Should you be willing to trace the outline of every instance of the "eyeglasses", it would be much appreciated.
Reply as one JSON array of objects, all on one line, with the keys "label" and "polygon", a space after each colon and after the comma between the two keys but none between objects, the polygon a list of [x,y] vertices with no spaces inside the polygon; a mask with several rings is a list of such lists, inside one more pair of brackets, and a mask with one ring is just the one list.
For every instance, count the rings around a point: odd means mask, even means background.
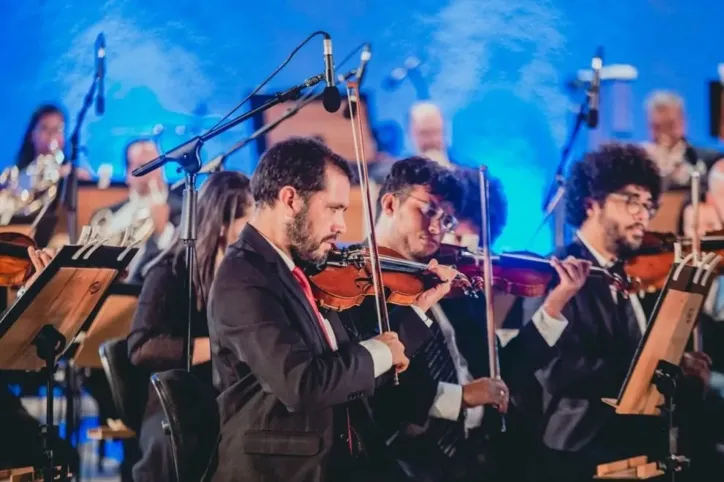
[{"label": "eyeglasses", "polygon": [[644,210],[648,212],[649,219],[653,218],[657,213],[659,206],[653,202],[642,202],[638,195],[619,193],[613,193],[609,195],[625,202],[628,213],[632,215],[638,215]]},{"label": "eyeglasses", "polygon": [[443,231],[448,232],[454,231],[458,224],[458,220],[453,215],[446,213],[442,207],[438,206],[433,203],[407,193],[401,193],[401,195],[412,198],[421,203],[420,208],[423,215],[431,221],[440,221],[440,224]]}]

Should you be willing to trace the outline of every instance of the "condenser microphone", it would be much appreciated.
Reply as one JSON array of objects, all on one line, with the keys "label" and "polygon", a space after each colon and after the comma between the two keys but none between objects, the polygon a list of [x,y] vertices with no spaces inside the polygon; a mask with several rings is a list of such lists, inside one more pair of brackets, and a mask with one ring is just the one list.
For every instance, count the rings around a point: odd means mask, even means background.
[{"label": "condenser microphone", "polygon": [[592,60],[592,79],[589,94],[589,98],[587,122],[588,128],[597,128],[599,117],[601,70],[603,65],[603,48],[599,46]]},{"label": "condenser microphone", "polygon": [[325,78],[326,86],[323,92],[323,105],[326,111],[333,113],[337,111],[341,105],[341,96],[336,86],[336,81],[334,73],[334,64],[331,37],[327,34],[325,34],[323,42],[324,42],[324,54]]}]

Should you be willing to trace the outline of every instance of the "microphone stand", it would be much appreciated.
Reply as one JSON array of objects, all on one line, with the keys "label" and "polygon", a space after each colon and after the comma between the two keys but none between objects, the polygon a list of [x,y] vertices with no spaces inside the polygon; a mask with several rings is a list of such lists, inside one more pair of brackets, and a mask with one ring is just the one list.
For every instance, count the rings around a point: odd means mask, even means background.
[{"label": "microphone stand", "polygon": [[[234,153],[258,138],[268,133],[277,127],[283,122],[297,114],[302,108],[321,97],[325,91],[321,91],[313,95],[300,99],[297,104],[287,109],[281,116],[270,123],[263,126],[246,138],[236,143],[227,151],[217,156],[199,170],[198,174],[212,174],[223,170],[226,159]],[[355,68],[343,76],[339,77],[344,81],[356,74]],[[184,184],[184,180],[175,182],[171,187],[171,190],[176,190]]]},{"label": "microphone stand", "polygon": [[[554,180],[548,190],[545,198],[543,207],[545,214],[529,241],[530,242],[536,237],[548,221],[551,216],[556,210],[565,193],[565,185],[564,170],[568,163],[569,157],[574,144],[583,122],[587,120],[589,116],[588,107],[588,96],[580,106],[574,124],[562,153],[555,175]],[[556,247],[560,247],[564,245],[564,223],[562,217],[557,215],[555,225],[555,241]]]},{"label": "microphone stand", "polygon": [[84,98],[83,104],[76,120],[76,123],[70,137],[70,144],[71,148],[69,164],[71,166],[70,171],[63,183],[62,197],[62,203],[66,210],[67,222],[67,228],[70,244],[77,242],[77,209],[78,183],[76,170],[80,148],[80,133],[85,116],[93,102],[98,82],[98,76],[94,75],[93,81],[88,92]]},{"label": "microphone stand", "polygon": [[315,85],[325,79],[324,73],[306,80],[302,83],[281,93],[277,93],[272,99],[260,106],[236,117],[224,124],[211,130],[205,134],[197,136],[171,150],[167,153],[135,169],[132,173],[135,177],[142,176],[159,168],[170,162],[175,162],[185,171],[183,197],[181,238],[185,245],[185,255],[188,274],[187,281],[188,294],[187,331],[183,354],[188,372],[191,368],[192,321],[194,308],[192,301],[194,297],[193,284],[193,274],[195,269],[196,255],[196,204],[197,200],[196,177],[201,168],[200,150],[206,142],[260,113],[274,106],[287,101],[298,99],[304,89]]}]

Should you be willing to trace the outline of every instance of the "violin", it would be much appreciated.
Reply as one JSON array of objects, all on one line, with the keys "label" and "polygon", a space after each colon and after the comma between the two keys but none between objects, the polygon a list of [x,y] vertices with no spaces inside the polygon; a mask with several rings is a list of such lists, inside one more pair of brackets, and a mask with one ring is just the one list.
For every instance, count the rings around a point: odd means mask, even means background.
[{"label": "violin", "polygon": [[[363,302],[366,296],[376,296],[368,248],[358,245],[340,249],[336,248],[331,251],[321,271],[309,277],[313,293],[320,306],[337,311],[341,311],[358,306]],[[439,278],[427,270],[427,264],[404,259],[398,252],[386,247],[378,246],[379,262],[382,273],[382,283],[386,289],[386,302],[400,306],[411,306],[421,293],[441,282]],[[453,287],[447,296],[478,296],[472,282],[461,272],[452,282]]]},{"label": "violin", "polygon": [[[646,232],[641,246],[634,257],[630,258],[624,267],[629,276],[637,278],[641,289],[650,292],[654,292],[663,289],[671,268],[676,258],[675,244],[679,244],[682,250],[681,255],[686,255],[694,251],[695,240],[687,237],[679,237],[671,233]],[[712,252],[724,257],[724,230],[709,232],[699,239],[700,249],[707,252]],[[718,264],[717,274],[724,274],[724,266]]]},{"label": "violin", "polygon": [[[492,267],[492,287],[495,291],[520,297],[541,297],[545,295],[551,283],[557,279],[557,274],[551,263],[550,259],[526,252],[491,255]],[[441,263],[453,265],[464,275],[477,281],[482,271],[485,258],[483,254],[471,251],[466,248],[450,245],[442,245],[438,259]],[[626,294],[638,291],[640,285],[634,280],[625,280],[619,275],[602,268],[594,266],[589,271],[589,277],[604,279],[619,292]]]},{"label": "violin", "polygon": [[0,233],[0,286],[7,287],[22,285],[33,273],[33,266],[28,251],[28,247],[36,248],[37,246],[34,240],[30,237],[20,233],[10,232]]}]

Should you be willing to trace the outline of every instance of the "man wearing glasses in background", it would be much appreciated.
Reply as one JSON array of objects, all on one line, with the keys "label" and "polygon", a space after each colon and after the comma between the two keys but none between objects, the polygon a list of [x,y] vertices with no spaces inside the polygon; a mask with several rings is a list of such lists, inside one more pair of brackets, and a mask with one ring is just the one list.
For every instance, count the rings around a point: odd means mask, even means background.
[{"label": "man wearing glasses in background", "polygon": [[[658,417],[620,416],[610,407],[601,402],[601,398],[616,398],[625,378],[647,324],[647,318],[636,295],[627,298],[613,290],[605,280],[589,277],[572,299],[563,301],[551,291],[541,305],[533,299],[526,303],[526,313],[541,309],[549,319],[558,319],[565,327],[556,347],[556,355],[542,368],[534,373],[541,386],[543,455],[539,480],[577,481],[593,479],[597,465],[640,455],[661,456],[667,449],[664,427]],[[656,211],[661,185],[658,168],[642,149],[631,145],[610,144],[591,153],[573,167],[567,183],[566,220],[578,230],[576,238],[558,257],[572,256],[583,259],[625,277],[623,261],[641,245],[645,230]],[[708,379],[709,359],[703,354],[686,354],[681,362],[685,374],[703,380]]]},{"label": "man wearing glasses in background", "polygon": [[[502,380],[489,378],[484,300],[460,297],[440,299],[437,303],[427,295],[427,300],[420,298],[413,308],[429,327],[433,336],[411,361],[409,371],[400,375],[400,386],[379,388],[372,401],[376,420],[390,446],[390,455],[398,460],[410,479],[428,482],[448,482],[494,480],[486,431],[483,427],[483,413],[496,413],[494,406],[505,413],[508,405],[508,388]],[[412,157],[395,162],[380,190],[377,203],[375,232],[379,246],[393,249],[405,260],[426,263],[438,256],[443,236],[455,229],[458,223],[455,214],[461,212],[466,198],[479,199],[469,192],[457,173],[423,157]],[[341,313],[346,325],[360,331],[363,339],[374,335],[377,327],[368,322],[376,319],[374,301],[369,299],[359,307]],[[551,350],[543,331],[546,327],[535,320],[516,338],[529,341],[526,347],[532,350]],[[504,209],[502,196],[495,196],[491,211]],[[505,350],[512,354],[516,344],[515,340]],[[495,225],[493,232],[500,233],[502,226]],[[501,223],[504,217],[494,217]]]}]

